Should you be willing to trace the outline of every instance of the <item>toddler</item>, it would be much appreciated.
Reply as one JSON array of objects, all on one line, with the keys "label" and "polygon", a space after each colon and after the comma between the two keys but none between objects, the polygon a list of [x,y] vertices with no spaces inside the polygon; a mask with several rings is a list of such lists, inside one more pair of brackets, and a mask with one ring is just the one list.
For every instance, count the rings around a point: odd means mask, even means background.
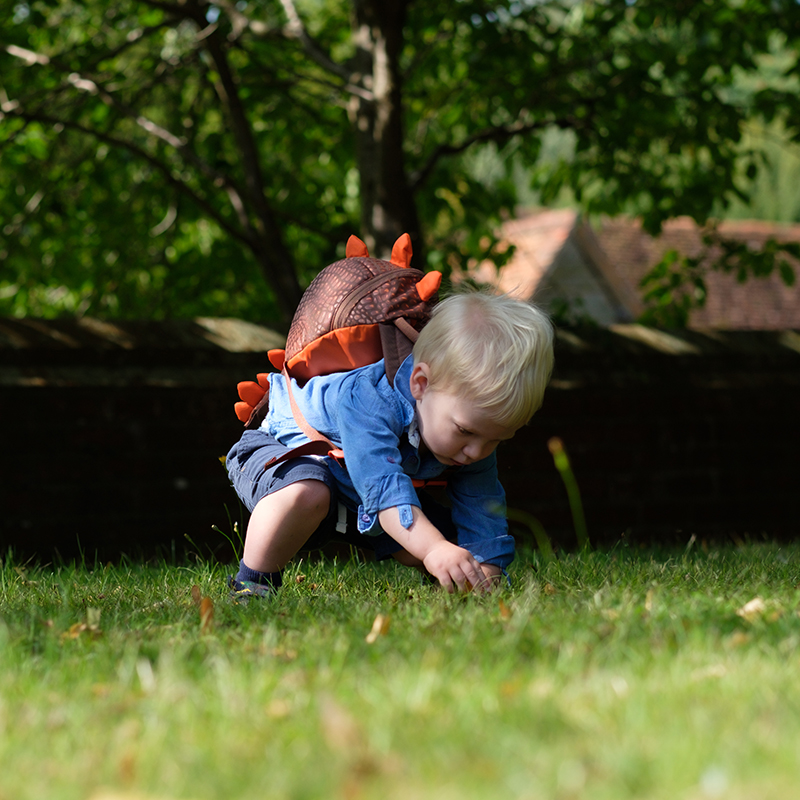
[{"label": "toddler", "polygon": [[[355,513],[356,541],[382,559],[391,557],[431,575],[446,591],[492,590],[515,555],[504,514],[504,492],[498,478],[495,448],[512,438],[540,407],[553,368],[553,328],[547,316],[534,305],[503,295],[472,292],[453,295],[440,302],[390,385],[382,361],[346,372],[310,378],[302,387],[292,380],[292,393],[305,420],[344,452],[344,464],[330,456],[298,456],[268,467],[267,463],[308,440],[295,423],[283,375],[270,374],[269,411],[260,428],[246,431],[227,456],[227,466],[234,488],[251,513],[238,574],[229,578],[230,593],[236,600],[269,595],[280,587],[283,568],[306,545],[335,537],[344,520],[343,508]],[[446,478],[449,509],[435,502],[421,486],[438,478]]]}]

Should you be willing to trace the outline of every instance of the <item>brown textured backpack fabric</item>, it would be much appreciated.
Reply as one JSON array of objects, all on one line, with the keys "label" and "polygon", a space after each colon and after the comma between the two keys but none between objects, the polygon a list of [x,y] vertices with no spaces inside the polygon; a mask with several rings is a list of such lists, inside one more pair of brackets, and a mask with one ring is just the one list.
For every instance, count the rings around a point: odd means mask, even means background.
[{"label": "brown textured backpack fabric", "polygon": [[[390,262],[370,257],[366,245],[354,235],[347,242],[346,257],[322,270],[304,293],[290,327],[285,350],[271,350],[268,355],[270,363],[287,378],[292,377],[301,385],[314,376],[346,371],[385,359],[387,377],[392,382],[399,366],[411,352],[419,332],[426,323],[437,300],[441,276],[439,272],[424,273],[409,266],[411,255],[410,237],[406,233],[395,242]],[[268,382],[266,374],[260,374],[257,382],[246,381],[237,386],[241,400],[235,405],[236,414],[247,428],[257,428],[266,416],[268,403]],[[299,427],[314,442],[330,443],[306,423],[296,406],[290,390],[293,412]]]}]

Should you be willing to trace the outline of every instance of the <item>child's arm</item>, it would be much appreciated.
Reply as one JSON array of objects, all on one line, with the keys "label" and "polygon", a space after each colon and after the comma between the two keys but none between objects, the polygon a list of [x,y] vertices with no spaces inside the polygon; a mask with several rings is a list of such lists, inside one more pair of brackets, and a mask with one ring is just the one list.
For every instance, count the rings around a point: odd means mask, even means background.
[{"label": "child's arm", "polygon": [[448,497],[450,501],[452,519],[458,532],[458,544],[472,552],[481,563],[485,573],[489,576],[489,569],[498,581],[514,558],[515,546],[514,538],[509,534],[505,511],[505,494],[498,478],[495,454],[491,457],[458,470],[448,484]]},{"label": "child's arm", "polygon": [[413,522],[407,529],[401,524],[398,509],[394,507],[382,510],[378,516],[381,528],[403,547],[406,551],[420,560],[427,571],[436,578],[448,592],[468,590],[468,584],[479,591],[490,591],[494,582],[489,579],[495,577],[492,565],[482,565],[466,550],[448,541],[428,519],[418,507],[412,505]]}]

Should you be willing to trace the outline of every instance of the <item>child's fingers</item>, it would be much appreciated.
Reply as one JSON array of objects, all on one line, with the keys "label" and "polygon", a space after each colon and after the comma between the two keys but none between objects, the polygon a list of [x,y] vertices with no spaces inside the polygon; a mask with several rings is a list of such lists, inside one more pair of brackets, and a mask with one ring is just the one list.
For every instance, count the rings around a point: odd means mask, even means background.
[{"label": "child's fingers", "polygon": [[478,591],[482,593],[490,591],[490,584],[478,561],[465,566],[461,572],[462,578],[455,578],[458,589],[463,592]]},{"label": "child's fingers", "polygon": [[489,591],[489,582],[479,562],[473,560],[468,563],[466,574],[467,584],[465,587],[466,591],[476,590],[482,592]]},{"label": "child's fingers", "polygon": [[467,592],[475,590],[482,593],[491,591],[491,585],[480,563],[468,552],[461,548],[444,543],[442,547],[436,550],[434,558],[430,558],[431,553],[422,561],[426,567],[437,579],[443,588],[450,594],[456,591]]}]

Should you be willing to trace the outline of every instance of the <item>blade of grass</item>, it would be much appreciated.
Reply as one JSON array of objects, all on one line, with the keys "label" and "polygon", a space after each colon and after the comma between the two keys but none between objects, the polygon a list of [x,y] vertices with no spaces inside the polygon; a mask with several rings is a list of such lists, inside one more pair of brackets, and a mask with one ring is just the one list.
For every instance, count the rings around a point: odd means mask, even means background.
[{"label": "blade of grass", "polygon": [[555,465],[560,474],[566,489],[579,549],[586,552],[591,547],[578,485],[571,467],[569,459],[562,440],[556,436],[548,440],[548,447],[553,457]]},{"label": "blade of grass", "polygon": [[556,557],[551,541],[546,531],[540,521],[530,514],[524,511],[517,509],[507,509],[506,514],[507,518],[525,525],[532,533],[536,542],[542,560],[546,563],[553,561]]}]

